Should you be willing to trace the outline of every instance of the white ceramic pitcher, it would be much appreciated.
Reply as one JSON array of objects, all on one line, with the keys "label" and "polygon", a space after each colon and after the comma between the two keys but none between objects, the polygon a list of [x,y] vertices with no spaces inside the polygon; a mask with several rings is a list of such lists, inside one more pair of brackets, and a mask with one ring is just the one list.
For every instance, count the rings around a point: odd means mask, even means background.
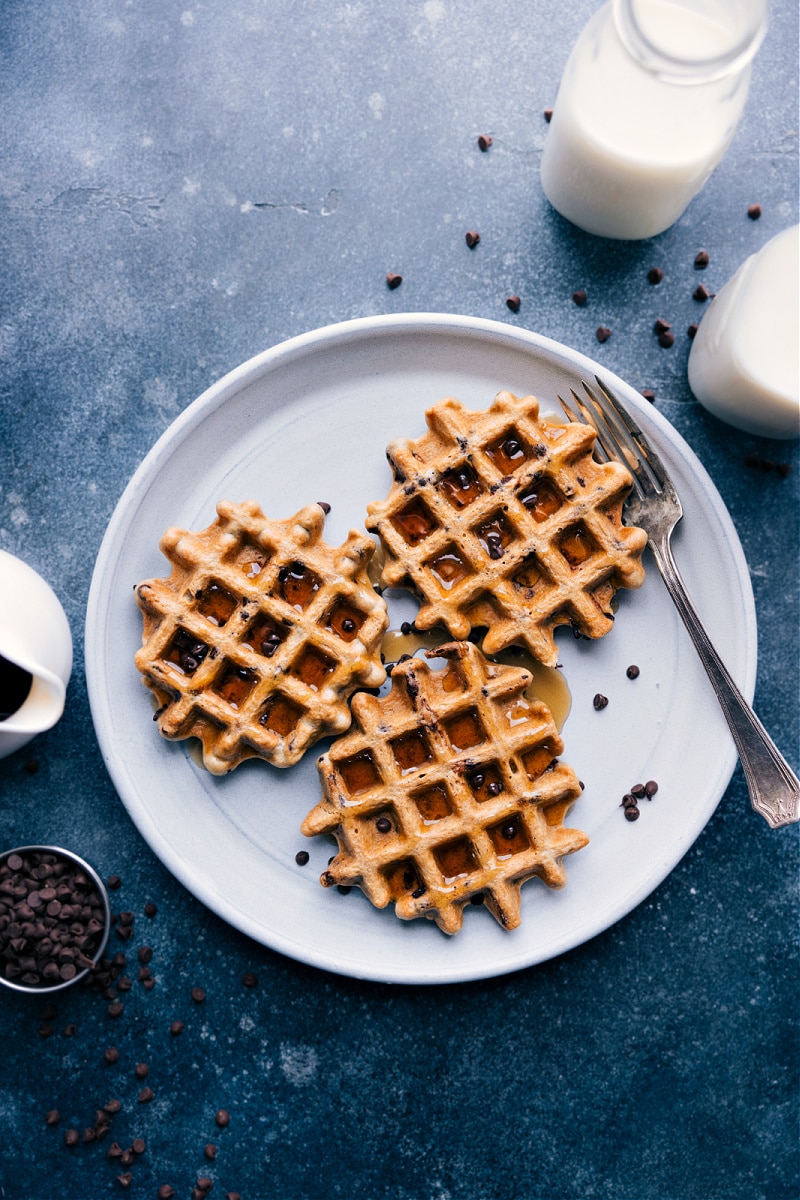
[{"label": "white ceramic pitcher", "polygon": [[[64,708],[66,688],[71,673],[73,652],[71,632],[65,612],[55,593],[38,573],[21,560],[0,549],[0,713],[7,714],[0,721],[0,759],[23,746],[38,734],[52,727],[60,718]],[[6,695],[1,694],[4,686],[8,690]]]}]

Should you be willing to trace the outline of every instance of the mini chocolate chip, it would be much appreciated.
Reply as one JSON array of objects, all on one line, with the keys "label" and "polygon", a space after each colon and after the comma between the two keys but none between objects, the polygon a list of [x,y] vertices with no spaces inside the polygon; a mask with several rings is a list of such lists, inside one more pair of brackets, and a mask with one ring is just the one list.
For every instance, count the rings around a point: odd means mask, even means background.
[{"label": "mini chocolate chip", "polygon": [[110,890],[118,890],[121,885],[121,877],[116,874],[111,874],[106,881],[107,888]]},{"label": "mini chocolate chip", "polygon": [[384,833],[390,832],[392,828],[392,824],[389,818],[385,816],[380,816],[376,821],[376,828],[379,832]]},{"label": "mini chocolate chip", "polygon": [[610,338],[612,331],[609,327],[602,325],[597,327],[595,335],[598,342],[603,343]]},{"label": "mini chocolate chip", "polygon": [[203,1194],[205,1194],[211,1190],[213,1186],[213,1181],[208,1177],[200,1176],[197,1180],[197,1189]]},{"label": "mini chocolate chip", "polygon": [[144,915],[149,918],[153,918],[157,913],[157,906],[152,902],[147,902],[144,907]]},{"label": "mini chocolate chip", "polygon": [[116,1178],[121,1187],[127,1189],[133,1181],[133,1177],[132,1172],[128,1171],[118,1175]]},{"label": "mini chocolate chip", "polygon": [[697,333],[699,326],[697,323],[693,323],[688,326],[687,331],[687,335],[692,341]]},{"label": "mini chocolate chip", "polygon": [[627,677],[632,680],[638,678],[640,673],[640,670],[638,666],[634,664],[632,664],[627,668],[626,673]]},{"label": "mini chocolate chip", "polygon": [[152,1101],[154,1098],[154,1091],[149,1087],[144,1087],[139,1093],[137,1099],[139,1103],[146,1103]]},{"label": "mini chocolate chip", "polygon": [[658,792],[658,785],[655,781],[651,780],[645,784],[645,793],[648,799],[651,799]]},{"label": "mini chocolate chip", "polygon": [[411,894],[412,898],[421,898],[425,893],[426,889],[424,886],[420,885],[413,890]]},{"label": "mini chocolate chip", "polygon": [[120,1100],[116,1098],[113,1098],[103,1105],[103,1110],[108,1114],[112,1116],[118,1114],[122,1108],[122,1104]]},{"label": "mini chocolate chip", "polygon": [[124,1009],[123,1003],[115,1001],[108,1005],[107,1011],[107,1015],[113,1019],[120,1017]]},{"label": "mini chocolate chip", "polygon": [[692,294],[694,299],[699,302],[703,302],[709,299],[711,294],[703,284],[699,284]]},{"label": "mini chocolate chip", "polygon": [[230,1122],[230,1115],[226,1109],[219,1109],[215,1116],[215,1122],[219,1128],[225,1128],[229,1126]]},{"label": "mini chocolate chip", "polygon": [[121,1157],[123,1153],[123,1149],[115,1140],[109,1147],[107,1151],[107,1157],[111,1160],[113,1160]]},{"label": "mini chocolate chip", "polygon": [[119,1060],[119,1051],[114,1045],[105,1049],[103,1058],[107,1064],[116,1064]]},{"label": "mini chocolate chip", "polygon": [[136,1137],[131,1144],[131,1148],[135,1154],[140,1155],[144,1153],[146,1149],[146,1144],[145,1139],[141,1137]]},{"label": "mini chocolate chip", "polygon": [[153,951],[151,947],[145,945],[140,947],[137,952],[138,961],[143,964],[151,962],[153,955]]},{"label": "mini chocolate chip", "polygon": [[168,1184],[164,1184],[159,1187],[157,1194],[158,1200],[172,1200],[175,1194],[174,1189]]},{"label": "mini chocolate chip", "polygon": [[549,124],[551,121],[553,113],[553,108],[545,108],[543,111],[543,115],[546,122]]},{"label": "mini chocolate chip", "polygon": [[306,865],[308,862],[310,857],[309,852],[304,850],[301,850],[296,853],[295,858],[295,862],[299,865]]},{"label": "mini chocolate chip", "polygon": [[347,617],[342,620],[342,630],[347,633],[351,633],[355,631],[356,627],[355,621],[351,618]]},{"label": "mini chocolate chip", "polygon": [[471,230],[465,234],[465,240],[467,245],[470,249],[474,249],[476,245],[480,242],[480,235],[477,231]]},{"label": "mini chocolate chip", "polygon": [[205,990],[201,987],[197,986],[191,989],[191,998],[196,1003],[201,1003],[205,1000],[206,996]]},{"label": "mini chocolate chip", "polygon": [[572,300],[577,306],[582,307],[586,305],[588,297],[586,290],[580,289],[572,293]]},{"label": "mini chocolate chip", "polygon": [[624,815],[627,821],[637,821],[640,815],[640,810],[635,806],[627,806],[624,810]]},{"label": "mini chocolate chip", "polygon": [[54,1126],[60,1122],[60,1112],[56,1109],[48,1111],[45,1116],[45,1123],[49,1126]]},{"label": "mini chocolate chip", "polygon": [[517,826],[513,823],[510,822],[501,829],[501,833],[504,839],[510,841],[514,839],[517,833]]},{"label": "mini chocolate chip", "polygon": [[69,1147],[73,1147],[79,1144],[80,1140],[80,1135],[76,1129],[68,1129],[64,1135],[64,1144]]},{"label": "mini chocolate chip", "polygon": [[653,285],[657,285],[663,280],[664,274],[663,270],[658,267],[653,267],[649,269],[647,276],[648,282]]},{"label": "mini chocolate chip", "polygon": [[643,798],[645,795],[645,788],[643,784],[640,783],[633,786],[630,790],[631,794],[635,797],[639,799]]},{"label": "mini chocolate chip", "polygon": [[204,1154],[207,1159],[211,1161],[215,1160],[217,1155],[217,1146],[212,1143],[207,1143],[204,1148]]},{"label": "mini chocolate chip", "polygon": [[134,1073],[137,1079],[143,1080],[149,1073],[149,1068],[148,1064],[141,1062],[143,1063],[137,1063],[134,1069]]},{"label": "mini chocolate chip", "polygon": [[180,1035],[185,1030],[184,1022],[180,1020],[174,1020],[170,1026],[170,1034],[174,1036]]},{"label": "mini chocolate chip", "polygon": [[62,1036],[69,1037],[73,1036],[77,1031],[77,1025],[73,1023],[68,1023],[62,1030]]},{"label": "mini chocolate chip", "polygon": [[608,698],[598,692],[594,697],[593,702],[593,707],[598,711],[604,709],[608,704]]},{"label": "mini chocolate chip", "polygon": [[623,796],[620,807],[637,806],[637,799],[632,793],[628,793]]},{"label": "mini chocolate chip", "polygon": [[488,794],[493,797],[498,795],[504,791],[502,783],[498,781],[494,781],[489,784],[487,788]]},{"label": "mini chocolate chip", "polygon": [[756,203],[749,205],[747,212],[748,217],[752,220],[758,220],[762,214],[762,209],[760,205]]},{"label": "mini chocolate chip", "polygon": [[694,264],[695,269],[704,269],[709,265],[710,257],[707,251],[701,250],[695,255]]},{"label": "mini chocolate chip", "polygon": [[242,977],[242,984],[247,988],[252,989],[258,986],[258,978],[254,972],[245,972]]},{"label": "mini chocolate chip", "polygon": [[654,332],[658,335],[668,331],[671,329],[671,323],[662,318],[658,318],[654,324]]},{"label": "mini chocolate chip", "polygon": [[345,895],[349,894],[352,889],[350,885],[337,884],[337,890],[340,894]]},{"label": "mini chocolate chip", "polygon": [[492,136],[482,134],[478,136],[477,141],[479,148],[482,152],[486,152],[493,143]]},{"label": "mini chocolate chip", "polygon": [[521,306],[521,297],[515,294],[507,297],[506,304],[510,311],[517,313]]},{"label": "mini chocolate chip", "polygon": [[659,334],[658,339],[659,345],[664,348],[668,348],[672,347],[675,341],[675,337],[672,331],[669,330]]},{"label": "mini chocolate chip", "polygon": [[403,280],[403,276],[397,273],[389,272],[386,276],[386,282],[389,289],[394,290],[402,284]]},{"label": "mini chocolate chip", "polygon": [[656,394],[654,390],[650,388],[643,388],[641,391],[642,396],[649,402],[652,403],[656,400]]}]

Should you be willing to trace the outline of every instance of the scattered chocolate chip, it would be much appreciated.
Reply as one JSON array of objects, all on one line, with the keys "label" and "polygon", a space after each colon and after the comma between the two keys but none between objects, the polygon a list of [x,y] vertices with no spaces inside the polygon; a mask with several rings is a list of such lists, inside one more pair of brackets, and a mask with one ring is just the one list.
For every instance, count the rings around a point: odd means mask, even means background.
[{"label": "scattered chocolate chip", "polygon": [[509,295],[506,300],[506,304],[510,311],[516,313],[519,311],[521,304],[521,298],[517,295]]},{"label": "scattered chocolate chip", "polygon": [[138,961],[143,964],[146,964],[152,961],[153,951],[151,947],[145,945],[140,947],[137,952]]},{"label": "scattered chocolate chip", "polygon": [[146,1144],[145,1139],[141,1137],[136,1137],[131,1144],[131,1148],[135,1154],[140,1155],[144,1153],[146,1149]]},{"label": "scattered chocolate chip", "polygon": [[389,289],[394,290],[402,284],[403,280],[403,276],[397,273],[389,272],[386,276],[386,282]]},{"label": "scattered chocolate chip", "polygon": [[640,799],[644,798],[645,794],[645,788],[643,784],[640,783],[633,786],[630,790],[631,793],[635,798]]},{"label": "scattered chocolate chip", "polygon": [[197,1189],[203,1194],[209,1193],[213,1186],[213,1181],[208,1177],[200,1176],[197,1180]]},{"label": "scattered chocolate chip", "polygon": [[699,284],[692,293],[694,299],[699,302],[704,302],[710,298],[711,294],[703,284]]},{"label": "scattered chocolate chip", "polygon": [[748,217],[752,220],[758,220],[762,214],[762,209],[760,205],[756,203],[749,205],[747,212]]},{"label": "scattered chocolate chip", "polygon": [[624,810],[624,815],[627,820],[632,822],[638,820],[640,813],[638,806],[627,806]]},{"label": "scattered chocolate chip", "polygon": [[111,1160],[113,1160],[121,1157],[123,1153],[123,1149],[115,1140],[109,1147],[107,1151],[107,1157]]},{"label": "scattered chocolate chip", "polygon": [[699,326],[697,323],[693,323],[688,326],[687,331],[687,335],[692,341],[697,333]]},{"label": "scattered chocolate chip", "polygon": [[709,265],[710,257],[707,251],[701,250],[695,255],[694,264],[695,269],[704,269]]},{"label": "scattered chocolate chip", "polygon": [[148,991],[152,990],[154,988],[156,981],[154,977],[149,977],[143,980],[143,988]]},{"label": "scattered chocolate chip", "polygon": [[118,890],[121,885],[121,876],[114,874],[108,877],[106,884],[109,890]]},{"label": "scattered chocolate chip", "polygon": [[337,890],[340,894],[345,895],[349,894],[352,889],[350,885],[337,884]]},{"label": "scattered chocolate chip", "polygon": [[763,472],[776,471],[781,478],[785,478],[791,473],[792,467],[791,463],[785,462],[776,462],[757,453],[751,453],[746,456],[744,461],[746,466],[759,469]]},{"label": "scattered chocolate chip", "polygon": [[658,267],[653,267],[649,269],[647,276],[648,282],[653,285],[657,285],[663,280],[664,274],[663,270]]},{"label": "scattered chocolate chip", "polygon": [[670,330],[668,330],[658,335],[658,342],[661,347],[666,348],[670,348],[674,345],[675,339],[674,333]]},{"label": "scattered chocolate chip", "polygon": [[204,1148],[204,1156],[210,1161],[215,1161],[217,1154],[217,1146],[212,1143],[207,1143]]},{"label": "scattered chocolate chip", "polygon": [[308,862],[310,857],[309,852],[304,850],[301,850],[296,853],[295,858],[295,862],[299,865],[306,865]]},{"label": "scattered chocolate chip", "polygon": [[598,342],[603,343],[610,338],[612,331],[609,327],[602,325],[597,327],[595,335]]},{"label": "scattered chocolate chip", "polygon": [[493,137],[482,134],[478,136],[477,141],[479,148],[482,152],[486,152],[493,143]]},{"label": "scattered chocolate chip", "polygon": [[317,501],[318,505],[327,516],[331,510],[331,506],[328,502],[322,501]]},{"label": "scattered chocolate chip", "polygon": [[652,403],[656,400],[656,395],[654,390],[649,388],[644,388],[641,392],[642,396],[649,402]]},{"label": "scattered chocolate chip", "polygon": [[128,1171],[118,1175],[116,1178],[121,1187],[127,1189],[133,1181],[133,1177],[132,1172]]},{"label": "scattered chocolate chip", "polygon": [[158,1200],[172,1200],[175,1194],[174,1190],[170,1184],[164,1184],[159,1187],[157,1195]]},{"label": "scattered chocolate chip", "polygon": [[139,1103],[144,1103],[151,1102],[154,1098],[154,1092],[149,1086],[142,1089],[139,1093],[137,1099]]},{"label": "scattered chocolate chip", "polygon": [[134,1069],[134,1073],[137,1079],[143,1080],[149,1073],[149,1068],[148,1064],[141,1062],[143,1063],[137,1063]]},{"label": "scattered chocolate chip", "polygon": [[640,671],[639,667],[635,664],[631,664],[626,670],[626,674],[629,679],[633,680],[639,677]]},{"label": "scattered chocolate chip", "polygon": [[386,833],[390,832],[392,828],[392,824],[389,818],[385,816],[379,816],[376,821],[376,829],[381,833]]},{"label": "scattered chocolate chip", "polygon": [[120,1100],[114,1097],[103,1105],[103,1109],[105,1113],[111,1116],[118,1114],[122,1108],[122,1104]]},{"label": "scattered chocolate chip", "polygon": [[471,230],[465,234],[465,240],[467,245],[470,249],[474,249],[480,241],[480,235],[477,231]]},{"label": "scattered chocolate chip", "polygon": [[152,974],[151,969],[146,966],[141,966],[137,973],[137,980],[140,982],[144,982],[152,978]]},{"label": "scattered chocolate chip", "polygon": [[74,1036],[77,1031],[77,1025],[73,1023],[67,1023],[62,1030],[62,1036],[66,1037],[70,1037]]},{"label": "scattered chocolate chip", "polygon": [[178,1036],[185,1030],[184,1022],[180,1020],[174,1020],[170,1026],[170,1034],[173,1036]]},{"label": "scattered chocolate chip", "polygon": [[37,773],[39,769],[39,762],[35,757],[27,760],[23,765],[23,769],[27,774],[32,775]]},{"label": "scattered chocolate chip", "polygon": [[549,124],[552,118],[553,112],[553,108],[545,108],[543,111],[543,115],[546,122]]},{"label": "scattered chocolate chip", "polygon": [[671,323],[662,318],[658,318],[654,325],[654,331],[657,336],[668,331],[671,330]]},{"label": "scattered chocolate chip", "polygon": [[258,979],[255,973],[251,972],[245,972],[242,977],[242,984],[247,988],[252,989],[258,986]]},{"label": "scattered chocolate chip", "polygon": [[122,1014],[124,1007],[120,1001],[114,1001],[108,1005],[107,1012],[108,1016],[114,1019],[119,1018]]},{"label": "scattered chocolate chip", "polygon": [[80,1135],[76,1129],[68,1129],[64,1135],[64,1144],[69,1147],[73,1147],[79,1144],[80,1140]]},{"label": "scattered chocolate chip", "polygon": [[608,698],[598,692],[594,697],[593,704],[594,709],[598,711],[603,710],[608,704]]},{"label": "scattered chocolate chip", "polygon": [[658,790],[658,785],[655,781],[651,780],[645,784],[645,794],[648,799],[652,799]]},{"label": "scattered chocolate chip", "polygon": [[220,1128],[225,1128],[229,1126],[230,1122],[230,1115],[226,1109],[220,1109],[215,1116],[215,1123]]},{"label": "scattered chocolate chip", "polygon": [[60,1112],[56,1109],[52,1109],[47,1112],[45,1116],[45,1123],[49,1126],[54,1126],[60,1122]]},{"label": "scattered chocolate chip", "polygon": [[588,297],[586,290],[580,289],[572,293],[572,300],[577,306],[582,307],[586,305]]},{"label": "scattered chocolate chip", "polygon": [[155,917],[158,911],[157,906],[152,902],[147,902],[144,907],[144,915],[149,918]]},{"label": "scattered chocolate chip", "polygon": [[198,986],[191,988],[191,998],[196,1003],[201,1003],[205,1000],[206,996],[205,990]]}]

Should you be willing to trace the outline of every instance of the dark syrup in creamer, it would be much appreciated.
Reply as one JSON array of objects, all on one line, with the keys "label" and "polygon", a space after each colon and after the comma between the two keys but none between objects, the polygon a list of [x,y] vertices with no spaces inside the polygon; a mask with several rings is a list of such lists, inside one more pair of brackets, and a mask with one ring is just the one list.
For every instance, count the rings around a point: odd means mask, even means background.
[{"label": "dark syrup in creamer", "polygon": [[32,683],[32,675],[21,667],[0,655],[0,722],[8,719],[21,708],[29,695]]}]

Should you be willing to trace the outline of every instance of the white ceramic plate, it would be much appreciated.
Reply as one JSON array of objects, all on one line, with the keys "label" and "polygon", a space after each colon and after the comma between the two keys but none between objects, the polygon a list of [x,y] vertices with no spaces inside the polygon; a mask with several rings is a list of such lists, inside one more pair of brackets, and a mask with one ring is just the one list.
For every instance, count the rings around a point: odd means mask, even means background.
[{"label": "white ceramic plate", "polygon": [[[696,839],[720,800],[736,763],[735,750],[708,681],[649,556],[647,581],[638,592],[622,592],[615,629],[600,642],[575,641],[567,629],[559,634],[561,663],[572,694],[572,710],[564,728],[565,757],[587,786],[570,819],[590,835],[590,846],[565,860],[569,883],[555,892],[532,880],[523,887],[523,924],[514,932],[504,932],[485,909],[469,907],[461,934],[449,939],[428,921],[400,922],[391,909],[375,910],[357,888],[347,895],[321,888],[317,880],[336,844],[327,838],[303,839],[298,825],[319,796],[314,750],[296,767],[282,771],[252,760],[221,779],[200,768],[188,742],[168,743],[156,733],[149,697],[132,664],[142,631],[132,587],[142,579],[170,572],[157,544],[167,525],[199,530],[214,519],[217,499],[256,499],[272,517],[285,518],[307,503],[322,499],[332,504],[325,539],[338,546],[351,527],[362,527],[367,501],[385,496],[391,482],[384,449],[391,437],[422,435],[426,406],[449,394],[473,409],[487,407],[500,389],[539,396],[544,411],[556,412],[556,395],[598,372],[638,414],[673,476],[686,512],[675,539],[676,555],[700,614],[744,695],[752,699],[756,666],[755,613],[748,572],[735,530],[714,486],[692,452],[669,424],[628,385],[584,356],[537,335],[489,321],[453,316],[410,314],[345,322],[294,339],[250,360],[214,385],[174,422],[143,461],[118,504],[98,556],[89,599],[86,634],[86,669],[95,730],[112,779],[133,820],[156,854],[196,897],[252,938],[299,960],[354,977],[410,983],[452,982],[494,976],[546,960],[582,943],[628,913],[661,882]],[[660,790],[635,824],[624,820],[619,800],[633,784],[653,778]],[[391,600],[392,627],[414,616],[415,603]],[[595,712],[591,699],[599,691],[610,699],[606,710]],[[297,866],[294,854],[306,847],[312,856],[307,866]],[[636,682],[625,677],[632,662],[642,671]]]}]

